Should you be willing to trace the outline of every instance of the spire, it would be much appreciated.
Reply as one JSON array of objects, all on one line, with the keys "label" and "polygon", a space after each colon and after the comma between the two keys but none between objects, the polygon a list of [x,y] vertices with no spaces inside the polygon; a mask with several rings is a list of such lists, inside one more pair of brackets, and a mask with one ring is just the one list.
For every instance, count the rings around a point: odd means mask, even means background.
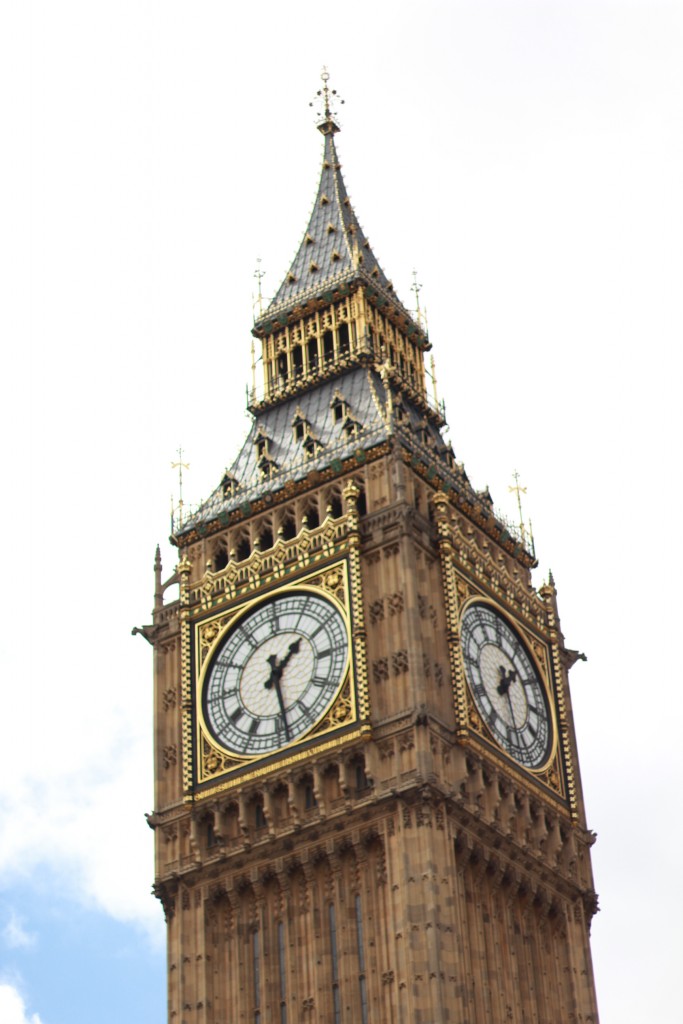
[{"label": "spire", "polygon": [[318,92],[322,110],[317,127],[324,137],[323,161],[316,197],[307,227],[290,268],[269,306],[256,320],[255,329],[265,328],[282,313],[304,304],[355,280],[361,280],[386,294],[391,301],[399,306],[392,285],[380,267],[351,204],[342,175],[334,137],[341,130],[332,106],[337,93],[328,86],[329,75],[324,68],[322,75],[323,87]]}]

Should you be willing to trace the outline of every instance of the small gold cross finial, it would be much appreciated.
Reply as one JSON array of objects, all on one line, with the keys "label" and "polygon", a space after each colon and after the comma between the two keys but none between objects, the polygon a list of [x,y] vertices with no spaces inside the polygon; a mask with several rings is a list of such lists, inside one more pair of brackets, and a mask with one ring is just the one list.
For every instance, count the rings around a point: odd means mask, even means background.
[{"label": "small gold cross finial", "polygon": [[255,304],[253,305],[258,306],[258,313],[260,317],[263,312],[263,302],[261,282],[266,272],[261,270],[261,259],[260,257],[256,259],[257,267],[253,275],[257,282],[257,296]]},{"label": "small gold cross finial", "polygon": [[413,284],[411,289],[415,295],[416,311],[415,309],[417,321],[419,326],[422,326],[423,315],[420,306],[419,294],[422,289],[422,284],[418,284],[417,277],[417,271],[413,270],[412,274],[413,278]]},{"label": "small gold cross finial", "polygon": [[516,492],[519,516],[519,526],[522,542],[526,545],[526,529],[523,516],[521,497],[522,493],[526,494],[527,490],[526,486],[521,486],[519,481],[520,479],[518,471],[516,469],[513,473],[514,485],[510,485],[508,489],[511,494]]},{"label": "small gold cross finial", "polygon": [[176,509],[178,514],[178,526],[181,527],[183,520],[183,498],[182,494],[183,482],[183,469],[189,470],[190,464],[183,461],[183,451],[181,446],[177,451],[179,461],[171,462],[171,469],[178,469],[178,477],[179,493],[177,506],[175,504],[172,496],[171,504],[172,533],[173,531]]}]

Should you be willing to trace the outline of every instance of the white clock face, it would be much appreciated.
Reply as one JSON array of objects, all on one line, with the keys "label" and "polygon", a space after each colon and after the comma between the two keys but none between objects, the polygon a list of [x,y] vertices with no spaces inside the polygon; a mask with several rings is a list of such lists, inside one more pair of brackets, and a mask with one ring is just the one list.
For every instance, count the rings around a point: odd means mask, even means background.
[{"label": "white clock face", "polygon": [[226,749],[239,755],[254,756],[268,754],[305,735],[323,716],[335,698],[346,674],[349,655],[348,633],[343,616],[330,599],[302,589],[271,598],[246,614],[229,632],[213,657],[206,674],[203,697],[204,718],[215,740]]},{"label": "white clock face", "polygon": [[545,764],[549,756],[552,738],[547,700],[544,689],[532,659],[520,637],[501,615],[485,604],[475,604],[468,607],[463,616],[461,631],[461,643],[467,679],[478,710],[494,738],[509,755],[525,767],[537,768]]}]

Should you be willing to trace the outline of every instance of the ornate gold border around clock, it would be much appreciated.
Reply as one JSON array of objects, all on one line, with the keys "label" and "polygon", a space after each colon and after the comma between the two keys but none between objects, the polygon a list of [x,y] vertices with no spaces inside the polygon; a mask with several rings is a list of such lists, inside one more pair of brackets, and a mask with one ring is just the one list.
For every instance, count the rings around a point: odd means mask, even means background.
[{"label": "ornate gold border around clock", "polygon": [[[557,792],[562,792],[560,785],[561,775],[552,769],[556,766],[559,744],[559,733],[554,692],[550,645],[531,632],[522,624],[484,594],[471,587],[469,596],[462,602],[460,613],[461,621],[468,608],[473,604],[486,605],[496,612],[522,640],[537,670],[540,682],[544,689],[549,712],[552,744],[548,756],[543,764],[535,768],[519,765],[510,757],[511,762],[522,772],[529,773],[542,780]],[[468,687],[468,723],[470,728],[485,737],[497,747],[499,745],[480,715],[475,702],[469,696]],[[462,663],[462,651],[459,646],[458,655]],[[550,776],[557,776],[554,785],[550,780]]]},{"label": "ornate gold border around clock", "polygon": [[[333,738],[321,743],[316,743],[313,750],[307,746],[303,749],[294,749],[285,756],[279,757],[272,763],[264,764],[258,761],[256,767],[249,771],[241,771],[237,774],[219,778],[214,786],[208,786],[199,793],[194,794],[194,799],[203,800],[212,797],[240,786],[247,785],[270,774],[274,771],[282,772],[310,759],[313,753],[319,755],[338,748],[340,743],[340,738]],[[371,727],[368,722],[358,724],[356,728],[344,732],[343,741],[346,746],[359,739],[368,740],[371,734]]]},{"label": "ornate gold border around clock", "polygon": [[549,583],[541,589],[541,595],[546,605],[553,665],[556,687],[559,733],[559,741],[561,745],[565,768],[569,803],[573,820],[578,820],[578,799],[569,723],[567,716],[565,689],[568,685],[567,671],[563,667],[560,648],[561,635],[557,613],[556,596],[553,583]]},{"label": "ornate gold border around clock", "polygon": [[467,704],[467,695],[463,664],[460,655],[460,613],[456,571],[454,561],[454,552],[452,532],[449,521],[449,500],[443,492],[435,492],[432,496],[437,532],[437,541],[441,570],[445,605],[446,627],[452,688],[456,723],[456,734],[460,738],[465,738],[468,733]]},{"label": "ornate gold border around clock", "polygon": [[[270,596],[313,589],[324,591],[343,616],[350,641],[349,661],[345,677],[332,706],[310,732],[292,742],[291,748],[310,743],[369,717],[369,710],[364,652],[358,645],[358,631],[362,629],[362,602],[357,594],[359,582],[356,577],[350,550],[346,558],[336,559],[290,581],[285,586],[260,587],[258,593],[245,595],[228,609],[224,608],[211,614],[196,614],[189,624],[194,636],[194,658],[189,673],[195,681],[195,719],[193,753],[196,758],[196,785],[203,785],[219,778],[226,773],[239,772],[241,782],[253,776],[254,772],[245,773],[245,768],[273,757],[272,753],[254,757],[239,758],[222,749],[210,736],[201,715],[201,690],[206,668],[227,631],[238,618]],[[288,762],[292,755],[278,758],[276,764],[265,766],[259,773],[267,772]],[[192,781],[193,771],[189,764],[189,776]]]},{"label": "ornate gold border around clock", "polygon": [[319,526],[312,529],[304,526],[296,536],[290,540],[278,539],[271,549],[263,552],[256,548],[246,559],[239,561],[231,559],[226,567],[217,572],[208,569],[200,579],[194,582],[189,592],[193,616],[203,615],[211,608],[227,604],[247,595],[260,592],[266,587],[276,585],[301,573],[302,569],[312,569],[348,552],[351,517],[347,514],[337,519],[327,516]]},{"label": "ornate gold border around clock", "polygon": [[[573,771],[563,714],[564,703],[563,678],[560,668],[557,638],[552,629],[546,638],[534,625],[546,621],[547,605],[542,596],[533,597],[535,616],[530,616],[522,603],[519,608],[501,595],[489,593],[485,580],[480,585],[459,569],[462,551],[461,535],[454,536],[449,496],[440,491],[432,495],[445,600],[446,621],[457,735],[469,745],[472,737],[477,735],[487,740],[493,751],[497,749],[469,696],[460,644],[460,625],[462,612],[466,603],[473,599],[487,602],[509,620],[535,654],[535,662],[543,662],[544,670],[540,673],[548,695],[553,722],[553,753],[540,769],[527,769],[506,757],[503,762],[507,768],[536,779],[562,799],[569,802],[572,815],[576,815],[576,798]],[[561,761],[560,749],[564,758],[564,766]]]}]

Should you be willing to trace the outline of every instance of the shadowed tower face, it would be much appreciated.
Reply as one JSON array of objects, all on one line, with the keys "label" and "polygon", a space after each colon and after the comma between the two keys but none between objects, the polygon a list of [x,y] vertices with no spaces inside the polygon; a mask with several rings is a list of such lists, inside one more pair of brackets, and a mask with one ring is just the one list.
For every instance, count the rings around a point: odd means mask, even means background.
[{"label": "shadowed tower face", "polygon": [[[320,93],[323,161],[313,210],[292,265],[253,328],[264,376],[250,394],[251,431],[210,497],[175,529],[179,563],[168,581],[156,559],[154,624],[143,629],[155,649],[155,788],[156,890],[168,919],[168,1021],[202,1024],[325,1022],[400,1024],[597,1021],[588,929],[596,906],[567,675],[577,655],[564,647],[553,579],[537,590],[530,579],[535,555],[496,515],[489,493],[475,492],[443,435],[444,415],[427,391],[424,358],[431,346],[422,322],[404,307],[376,259],[347,196],[336,145],[334,98],[325,75]],[[179,599],[167,600],[169,585],[179,584]]]}]

